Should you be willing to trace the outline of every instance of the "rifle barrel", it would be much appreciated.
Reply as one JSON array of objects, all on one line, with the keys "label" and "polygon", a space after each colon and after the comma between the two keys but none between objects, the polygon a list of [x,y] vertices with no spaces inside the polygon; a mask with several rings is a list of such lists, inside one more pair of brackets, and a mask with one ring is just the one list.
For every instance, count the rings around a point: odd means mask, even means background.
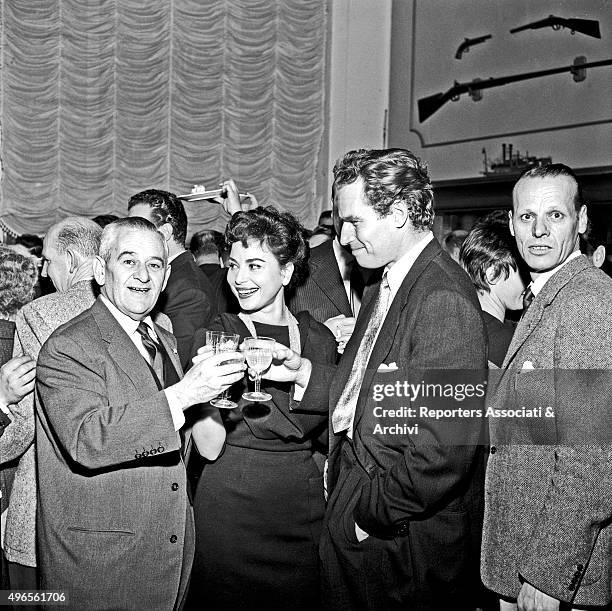
[{"label": "rifle barrel", "polygon": [[612,59],[608,59],[587,63],[567,66],[520,74],[511,75],[503,77],[496,77],[486,80],[482,80],[471,81],[467,83],[457,83],[446,92],[432,95],[418,100],[419,121],[421,123],[436,112],[450,99],[473,90],[481,90],[501,86],[512,83],[566,72],[570,72],[575,69],[585,70],[585,69],[612,65]]}]

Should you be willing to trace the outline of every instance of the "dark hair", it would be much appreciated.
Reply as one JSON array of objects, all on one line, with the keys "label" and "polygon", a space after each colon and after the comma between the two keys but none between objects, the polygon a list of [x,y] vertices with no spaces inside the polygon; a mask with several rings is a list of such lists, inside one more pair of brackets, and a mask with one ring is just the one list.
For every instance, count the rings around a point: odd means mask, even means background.
[{"label": "dark hair", "polygon": [[139,217],[130,217],[119,219],[109,224],[102,231],[100,245],[98,254],[106,263],[110,262],[113,246],[118,234],[121,229],[136,230],[144,231],[156,234],[163,245],[165,255],[164,260],[166,263],[168,255],[167,245],[163,235],[157,229],[154,224],[146,219]]},{"label": "dark hair", "polygon": [[214,230],[202,230],[193,235],[190,242],[190,250],[195,256],[202,255],[220,255],[224,248],[224,237],[221,232]]},{"label": "dark hair", "polygon": [[288,287],[300,282],[307,272],[307,265],[309,254],[309,247],[305,234],[305,230],[295,216],[288,212],[282,212],[271,206],[256,208],[246,212],[238,212],[233,215],[226,229],[225,236],[225,241],[228,247],[237,242],[241,242],[245,248],[250,240],[255,240],[266,246],[275,257],[282,267],[292,262],[294,266],[294,272]]},{"label": "dark hair", "polygon": [[119,217],[115,215],[111,214],[103,214],[95,217],[92,220],[96,223],[103,228],[107,225],[119,219]]},{"label": "dark hair", "polygon": [[169,223],[173,229],[173,237],[174,241],[184,247],[187,233],[187,218],[184,207],[180,199],[174,194],[166,191],[154,189],[150,189],[138,193],[132,196],[128,203],[128,210],[139,204],[145,204],[151,208],[151,215],[154,225],[158,228],[165,223]]},{"label": "dark hair", "polygon": [[578,213],[584,203],[582,187],[576,175],[572,169],[564,164],[560,163],[553,163],[551,164],[546,164],[527,169],[522,172],[513,189],[513,193],[520,181],[527,178],[545,178],[561,176],[565,176],[572,179],[576,186],[576,192],[574,200],[575,209]]},{"label": "dark hair", "polygon": [[502,221],[499,213],[493,213],[478,220],[463,242],[459,254],[459,261],[470,277],[475,287],[481,291],[490,292],[490,286],[486,274],[488,268],[492,267],[494,271],[493,281],[503,276],[507,280],[511,269],[518,271],[520,258],[515,241],[512,236],[509,229],[507,212],[503,212],[506,220]]},{"label": "dark hair", "polygon": [[14,315],[25,305],[35,298],[38,278],[38,272],[36,261],[30,256],[23,255],[3,246],[0,246],[0,314],[8,316]]},{"label": "dark hair", "polygon": [[458,251],[466,238],[469,232],[466,230],[459,229],[448,232],[443,238],[441,246],[446,252],[450,253],[456,250]]},{"label": "dark hair", "polygon": [[403,201],[407,204],[410,221],[415,229],[424,229],[431,228],[434,218],[432,186],[427,171],[426,165],[410,151],[403,149],[390,149],[372,150],[360,149],[351,151],[337,161],[333,169],[334,179],[332,190],[334,197],[340,187],[354,182],[359,178],[363,178],[365,195],[379,217],[388,216],[392,203],[398,200]]},{"label": "dark hair", "polygon": [[40,236],[33,234],[22,234],[15,239],[15,244],[19,244],[23,246],[34,256],[39,258],[42,254],[43,244],[43,240]]}]

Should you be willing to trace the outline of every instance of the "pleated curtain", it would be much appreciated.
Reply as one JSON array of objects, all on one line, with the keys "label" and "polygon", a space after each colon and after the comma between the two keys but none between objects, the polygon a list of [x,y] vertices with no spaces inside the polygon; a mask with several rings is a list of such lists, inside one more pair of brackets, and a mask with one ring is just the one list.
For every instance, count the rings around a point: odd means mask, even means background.
[{"label": "pleated curtain", "polygon": [[[242,191],[252,191],[262,204],[272,203],[294,213],[311,227],[323,205],[317,184],[317,170],[325,129],[325,99],[328,2],[319,0],[1,0],[1,26],[0,113],[2,170],[0,224],[12,233],[43,233],[52,223],[68,215],[125,214],[130,195],[145,188],[158,188],[186,194],[196,182],[214,189],[220,180],[233,176]],[[205,227],[221,229],[227,220],[214,203],[186,203],[191,231]]]}]

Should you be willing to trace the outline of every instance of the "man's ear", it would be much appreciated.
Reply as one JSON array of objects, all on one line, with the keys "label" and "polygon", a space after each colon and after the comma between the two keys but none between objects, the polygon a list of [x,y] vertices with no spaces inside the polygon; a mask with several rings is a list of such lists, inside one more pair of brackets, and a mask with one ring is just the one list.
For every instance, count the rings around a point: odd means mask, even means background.
[{"label": "man's ear", "polygon": [[93,261],[93,270],[94,278],[96,282],[99,286],[103,286],[105,283],[105,262],[103,258],[98,255],[96,255]]},{"label": "man's ear", "polygon": [[161,293],[161,291],[165,290],[167,283],[171,273],[171,265],[167,264],[164,276],[164,278],[162,286],[160,293]]},{"label": "man's ear", "polygon": [[606,259],[606,249],[604,245],[599,245],[593,253],[591,258],[593,263],[596,268],[601,268]]},{"label": "man's ear", "polygon": [[163,235],[166,242],[168,242],[172,239],[173,235],[173,228],[171,224],[169,223],[165,223],[158,227],[158,231]]},{"label": "man's ear", "polygon": [[394,223],[397,228],[402,228],[406,223],[409,219],[408,209],[408,205],[405,201],[396,199],[392,203],[390,208],[390,212],[393,216]]},{"label": "man's ear", "polygon": [[67,249],[65,254],[67,258],[68,266],[69,273],[74,273],[79,265],[79,260],[77,255],[72,249]]},{"label": "man's ear", "polygon": [[578,214],[578,233],[583,235],[587,229],[588,222],[587,209],[587,205],[582,205]]},{"label": "man's ear", "polygon": [[513,213],[511,209],[508,213],[509,222],[509,226],[510,232],[513,237],[515,236],[513,224]]},{"label": "man's ear", "polygon": [[287,286],[291,279],[294,272],[294,263],[290,262],[282,268],[281,267],[282,282],[283,286]]}]

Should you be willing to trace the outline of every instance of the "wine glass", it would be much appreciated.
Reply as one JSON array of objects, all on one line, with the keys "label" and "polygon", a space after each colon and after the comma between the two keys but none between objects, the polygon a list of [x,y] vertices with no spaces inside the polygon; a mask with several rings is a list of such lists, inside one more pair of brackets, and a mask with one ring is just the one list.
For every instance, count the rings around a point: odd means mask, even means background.
[{"label": "wine glass", "polygon": [[247,392],[242,395],[243,398],[250,401],[267,401],[273,398],[269,393],[261,392],[261,373],[271,366],[273,349],[275,343],[274,339],[266,337],[249,337],[244,340],[243,350],[249,369],[255,373],[255,388],[254,392]]},{"label": "wine glass", "polygon": [[[226,352],[237,351],[240,338],[239,334],[235,334],[224,332],[210,331],[206,330],[206,345],[212,346],[215,354]],[[211,400],[210,404],[218,408],[231,409],[237,407],[237,403],[231,400],[227,396],[228,392],[226,389],[221,395]]]}]

